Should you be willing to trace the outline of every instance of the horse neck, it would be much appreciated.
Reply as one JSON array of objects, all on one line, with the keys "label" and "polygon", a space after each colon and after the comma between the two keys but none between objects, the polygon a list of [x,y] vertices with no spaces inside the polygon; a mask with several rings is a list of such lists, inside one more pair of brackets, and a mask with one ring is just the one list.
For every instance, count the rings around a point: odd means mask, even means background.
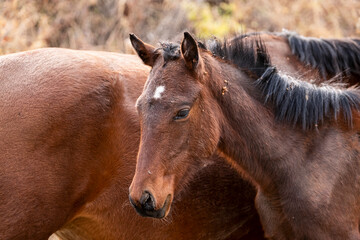
[{"label": "horse neck", "polygon": [[[222,125],[222,129],[221,138],[218,146],[218,150],[225,155],[228,160],[239,169],[249,175],[250,179],[261,185],[268,183],[274,178],[271,173],[275,171],[273,161],[284,158],[287,154],[290,148],[292,143],[286,136],[290,136],[294,137],[296,134],[292,132],[291,128],[287,128],[276,123],[273,112],[266,107],[261,99],[260,92],[253,83],[255,79],[250,79],[247,75],[236,68],[228,64],[220,62],[212,71],[212,77],[210,86],[222,112],[223,117],[220,121]],[[226,85],[227,91],[220,91]]]}]

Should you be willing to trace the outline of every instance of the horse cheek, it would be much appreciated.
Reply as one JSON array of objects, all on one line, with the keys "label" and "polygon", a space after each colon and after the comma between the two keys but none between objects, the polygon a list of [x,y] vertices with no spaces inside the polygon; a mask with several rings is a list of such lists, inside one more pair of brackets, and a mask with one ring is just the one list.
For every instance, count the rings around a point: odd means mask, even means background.
[{"label": "horse cheek", "polygon": [[209,131],[208,132],[209,135],[207,139],[209,140],[207,151],[209,155],[205,157],[209,157],[214,154],[216,150],[220,139],[221,133],[220,129],[220,125],[217,119],[213,119],[212,123],[213,123]]},{"label": "horse cheek", "polygon": [[199,136],[197,140],[198,142],[198,147],[197,152],[199,153],[198,156],[199,157],[203,158],[207,158],[211,156],[215,153],[220,137],[220,129],[219,124],[212,114],[211,114],[206,118],[211,120],[210,121],[202,124],[202,126],[207,126],[202,128],[201,127],[202,134],[197,135]]}]

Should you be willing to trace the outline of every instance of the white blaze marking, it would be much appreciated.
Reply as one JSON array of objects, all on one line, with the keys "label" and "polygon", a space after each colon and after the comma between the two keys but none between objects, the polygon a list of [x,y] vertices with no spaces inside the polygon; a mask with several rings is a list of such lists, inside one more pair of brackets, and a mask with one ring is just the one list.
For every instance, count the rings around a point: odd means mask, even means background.
[{"label": "white blaze marking", "polygon": [[157,87],[153,96],[154,99],[160,99],[161,97],[161,92],[162,94],[165,90],[165,87],[164,86],[160,86],[158,87]]}]

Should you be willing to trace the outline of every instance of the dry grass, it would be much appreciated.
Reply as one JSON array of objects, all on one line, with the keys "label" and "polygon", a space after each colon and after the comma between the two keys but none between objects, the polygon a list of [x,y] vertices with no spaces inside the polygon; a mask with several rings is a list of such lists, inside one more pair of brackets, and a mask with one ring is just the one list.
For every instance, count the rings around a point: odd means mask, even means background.
[{"label": "dry grass", "polygon": [[271,1],[261,0],[244,5],[239,2],[238,7],[243,9],[243,16],[242,21],[246,22],[249,29],[266,29],[270,31],[278,31],[284,28],[296,31],[303,35],[321,37],[329,37],[360,36],[360,1],[356,0],[298,0],[296,1],[282,0]]},{"label": "dry grass", "polygon": [[353,37],[360,36],[360,0],[299,0],[295,1],[283,0],[253,0],[229,1],[216,5],[209,5],[206,1],[172,0],[47,0],[2,0],[0,4],[0,54],[20,51],[42,47],[62,47],[78,49],[91,49],[124,52],[131,52],[128,39],[128,33],[133,32],[152,44],[156,44],[158,40],[172,40],[177,37],[185,30],[189,30],[202,37],[213,35],[220,37],[232,35],[244,31],[279,31],[284,28],[296,31],[303,35],[321,37]]}]

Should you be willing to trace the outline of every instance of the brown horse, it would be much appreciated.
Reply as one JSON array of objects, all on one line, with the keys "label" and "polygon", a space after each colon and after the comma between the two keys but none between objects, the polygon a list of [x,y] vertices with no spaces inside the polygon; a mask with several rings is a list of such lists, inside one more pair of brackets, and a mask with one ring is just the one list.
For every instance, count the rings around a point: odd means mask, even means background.
[{"label": "brown horse", "polygon": [[[79,51],[62,49],[41,49],[0,57],[1,87],[0,100],[2,113],[0,119],[0,239],[46,239],[54,232],[61,229],[57,234],[65,239],[263,239],[263,234],[253,201],[255,194],[253,187],[239,177],[231,168],[211,163],[221,161],[215,156],[208,159],[194,182],[189,184],[189,192],[184,191],[181,202],[175,204],[175,211],[166,222],[154,223],[153,219],[143,219],[137,215],[128,202],[128,187],[134,174],[140,135],[140,128],[136,111],[134,107],[137,98],[141,92],[149,70],[136,56],[102,52]],[[214,196],[213,192],[222,192]],[[196,217],[191,216],[196,211]]]},{"label": "brown horse", "polygon": [[[360,176],[359,112],[360,104],[360,91],[354,88],[341,89],[337,86],[328,85],[316,86],[308,81],[302,81],[279,71],[272,66],[265,48],[260,40],[249,40],[227,41],[222,45],[218,42],[211,43],[208,50],[204,44],[199,45],[190,34],[185,33],[181,45],[168,43],[157,49],[131,35],[132,44],[144,63],[153,68],[137,104],[141,126],[141,140],[135,175],[130,188],[130,201],[139,214],[161,218],[168,214],[175,192],[197,172],[204,159],[216,152],[220,153],[240,172],[246,176],[256,185],[258,190],[256,204],[267,237],[278,239],[360,239],[359,228],[360,206],[360,185],[356,183]],[[356,41],[343,41],[353,50],[360,52]]]}]

